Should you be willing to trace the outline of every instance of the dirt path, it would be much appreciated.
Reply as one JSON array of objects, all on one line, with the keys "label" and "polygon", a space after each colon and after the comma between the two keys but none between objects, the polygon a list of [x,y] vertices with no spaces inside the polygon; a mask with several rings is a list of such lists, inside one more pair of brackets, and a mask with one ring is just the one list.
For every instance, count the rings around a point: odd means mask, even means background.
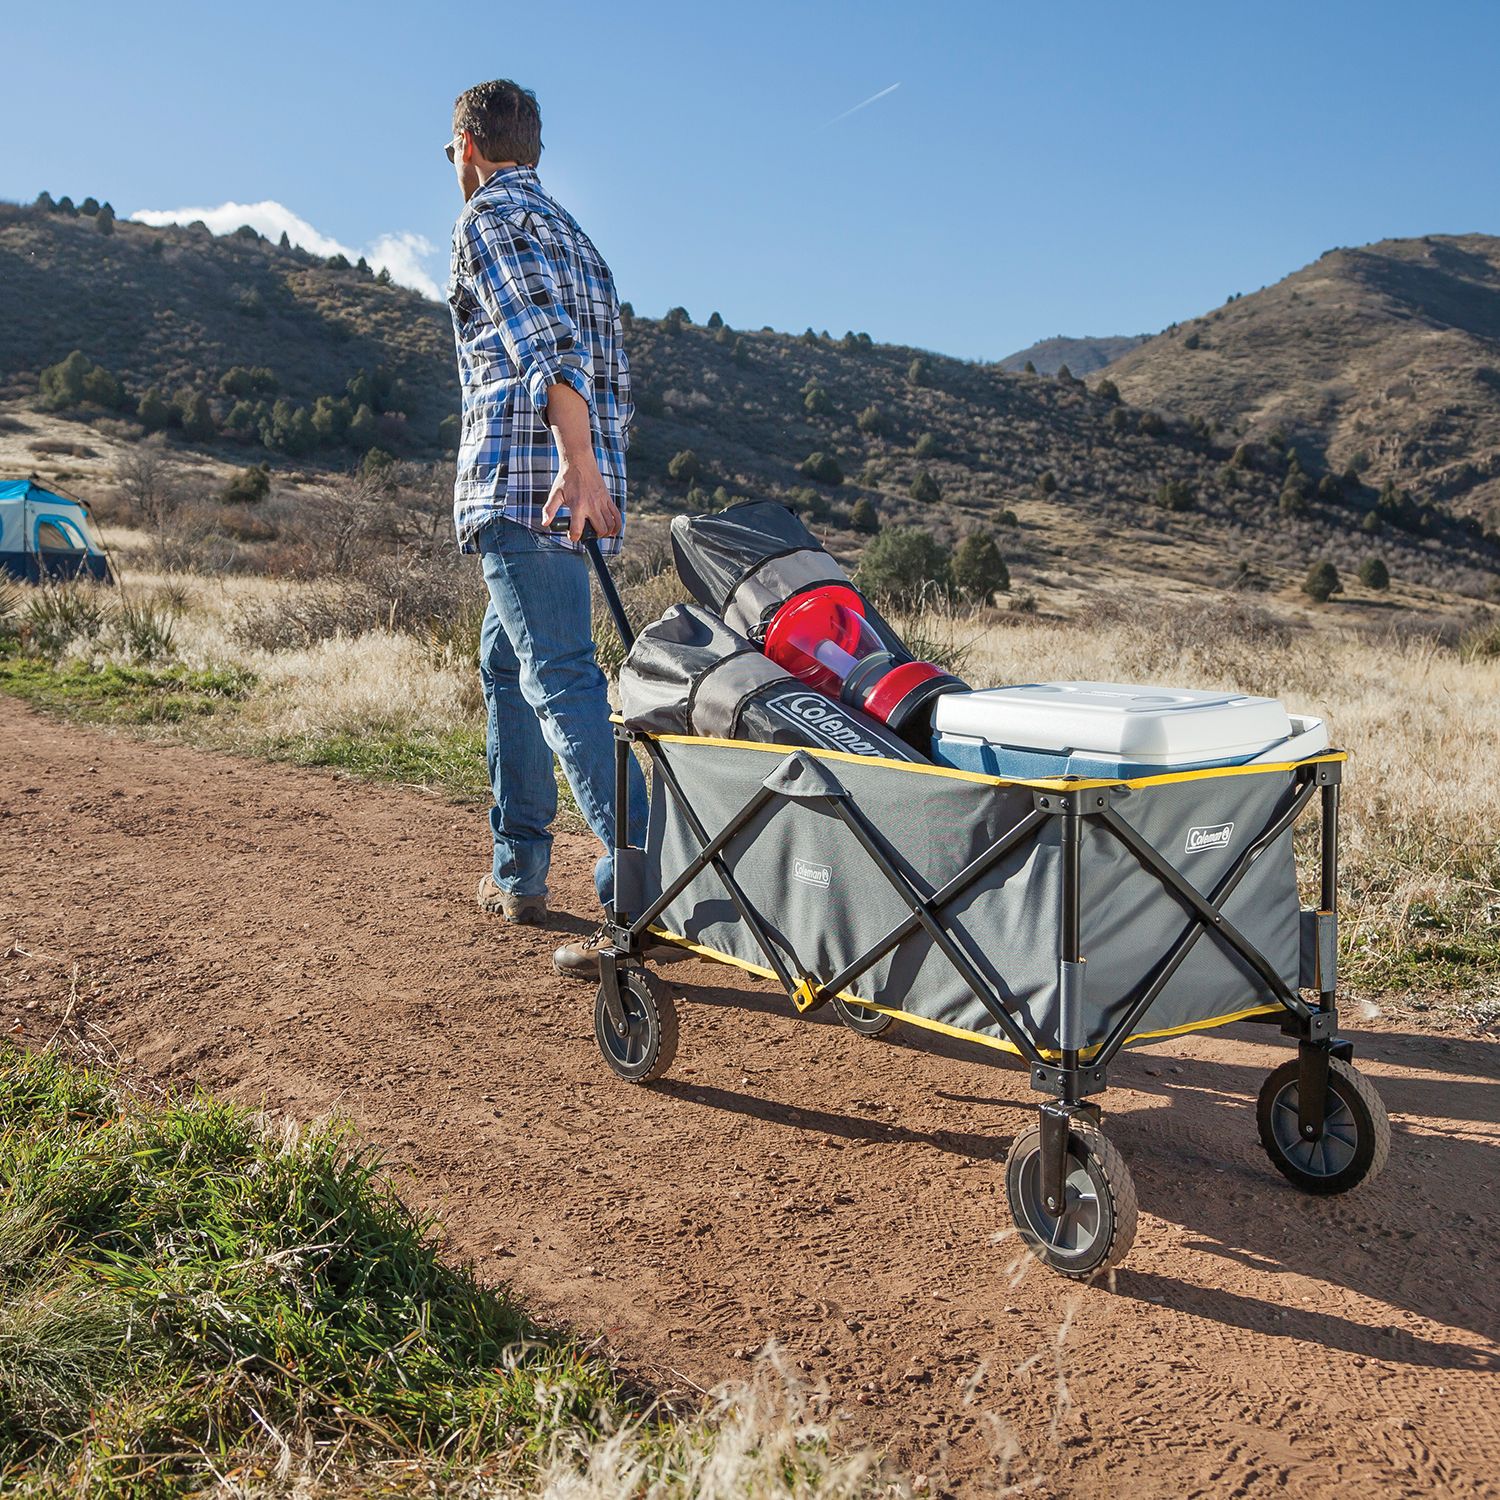
[{"label": "dirt path", "polygon": [[[1356,1034],[1361,1061],[1386,1096],[1396,1131],[1390,1166],[1377,1182],[1341,1201],[1306,1200],[1273,1175],[1254,1138],[1253,1095],[1285,1047],[1246,1027],[1128,1054],[1106,1099],[1110,1132],[1132,1163],[1143,1211],[1138,1243],[1112,1289],[1071,1286],[1034,1268],[1009,1239],[999,1164],[1033,1100],[1019,1072],[925,1037],[867,1042],[822,1019],[797,1021],[769,987],[704,963],[669,971],[684,1005],[679,1061],[668,1083],[643,1091],[613,1081],[592,1042],[592,991],[555,980],[546,960],[556,934],[503,928],[471,904],[484,859],[480,817],[421,795],[53,724],[0,699],[0,952],[0,1024],[35,1041],[53,1033],[70,993],[142,1077],[201,1083],[305,1117],[342,1110],[412,1170],[411,1198],[445,1213],[456,1247],[586,1334],[601,1332],[652,1379],[707,1384],[744,1372],[748,1355],[773,1338],[810,1377],[826,1378],[855,1435],[881,1445],[934,1488],[984,1494],[1010,1480],[1041,1496],[1500,1494],[1500,1292],[1495,1273],[1500,1211],[1500,1057],[1492,1043],[1379,1029]],[[582,840],[560,838],[554,900],[583,913],[592,853]]]}]

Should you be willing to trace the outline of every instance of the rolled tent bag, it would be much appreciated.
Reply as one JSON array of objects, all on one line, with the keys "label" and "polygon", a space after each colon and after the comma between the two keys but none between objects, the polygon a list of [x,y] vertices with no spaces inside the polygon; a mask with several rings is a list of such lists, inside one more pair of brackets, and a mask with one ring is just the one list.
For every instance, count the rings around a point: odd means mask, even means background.
[{"label": "rolled tent bag", "polygon": [[748,639],[706,610],[693,605],[674,605],[657,621],[641,630],[622,667],[619,680],[622,715],[628,727],[647,733],[751,741],[843,751],[851,754],[926,764],[926,757],[874,719],[809,687],[773,663]]},{"label": "rolled tent bag", "polygon": [[[788,508],[773,501],[747,501],[712,514],[676,516],[671,523],[672,548],[677,571],[691,595],[742,635],[759,644],[775,612],[791,597],[819,584],[849,582],[846,572]],[[884,633],[894,641],[895,633],[886,626]]]}]

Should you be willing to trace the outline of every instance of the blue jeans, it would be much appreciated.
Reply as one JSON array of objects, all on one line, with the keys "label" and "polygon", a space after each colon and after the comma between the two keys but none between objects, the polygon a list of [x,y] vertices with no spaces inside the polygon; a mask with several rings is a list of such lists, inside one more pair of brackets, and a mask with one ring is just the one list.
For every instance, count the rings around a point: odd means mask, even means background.
[{"label": "blue jeans", "polygon": [[[595,659],[587,557],[557,545],[518,523],[497,519],[476,537],[490,600],[482,623],[479,665],[487,712],[486,756],[492,792],[493,878],[501,890],[519,895],[545,895],[552,841],[550,826],[558,808],[553,753],[561,763],[581,813],[606,849],[593,872],[600,901],[608,907],[613,889],[614,751],[605,678]],[[646,839],[647,807],[644,777],[631,756],[629,842],[639,847]]]}]

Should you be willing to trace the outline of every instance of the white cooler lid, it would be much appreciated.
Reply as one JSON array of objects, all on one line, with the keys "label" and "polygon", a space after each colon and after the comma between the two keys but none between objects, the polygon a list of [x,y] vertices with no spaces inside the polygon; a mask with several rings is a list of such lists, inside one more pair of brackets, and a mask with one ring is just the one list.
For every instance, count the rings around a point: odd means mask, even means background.
[{"label": "white cooler lid", "polygon": [[1223,692],[1091,682],[1049,682],[941,695],[935,704],[934,727],[937,733],[962,736],[996,745],[1050,752],[1071,752],[1111,760],[1169,766],[1253,756],[1289,738],[1293,728],[1279,700]]}]

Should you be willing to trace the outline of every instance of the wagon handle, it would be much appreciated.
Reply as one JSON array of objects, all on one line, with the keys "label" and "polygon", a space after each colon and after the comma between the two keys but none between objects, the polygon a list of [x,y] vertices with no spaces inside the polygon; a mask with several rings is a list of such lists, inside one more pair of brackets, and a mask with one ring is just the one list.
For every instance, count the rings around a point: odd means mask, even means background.
[{"label": "wagon handle", "polygon": [[586,523],[583,534],[583,545],[590,558],[603,596],[626,651],[634,646],[635,636],[616,586],[603,556],[598,535],[590,524]]}]

